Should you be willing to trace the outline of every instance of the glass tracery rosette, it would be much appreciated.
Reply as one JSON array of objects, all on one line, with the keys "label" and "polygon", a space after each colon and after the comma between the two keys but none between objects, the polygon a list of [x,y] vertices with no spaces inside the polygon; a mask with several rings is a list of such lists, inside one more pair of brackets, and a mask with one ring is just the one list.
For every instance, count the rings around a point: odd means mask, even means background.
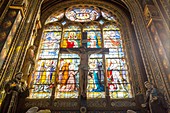
[{"label": "glass tracery rosette", "polygon": [[100,9],[94,6],[80,5],[76,5],[78,6],[73,6],[67,9],[65,13],[66,16],[69,20],[79,22],[86,22],[93,21],[99,18],[100,16]]}]

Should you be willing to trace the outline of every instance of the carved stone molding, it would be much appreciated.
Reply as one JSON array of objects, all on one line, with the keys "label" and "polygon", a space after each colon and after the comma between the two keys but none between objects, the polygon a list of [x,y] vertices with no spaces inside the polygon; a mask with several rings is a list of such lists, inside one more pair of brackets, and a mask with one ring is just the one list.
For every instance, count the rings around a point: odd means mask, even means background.
[{"label": "carved stone molding", "polygon": [[136,105],[136,103],[132,101],[127,100],[125,101],[112,101],[111,104],[112,107],[135,107]]},{"label": "carved stone molding", "polygon": [[99,99],[95,100],[88,100],[87,103],[87,107],[106,107],[107,103],[106,100],[102,100]]},{"label": "carved stone molding", "polygon": [[12,5],[23,6],[25,5],[26,7],[28,3],[28,0],[14,0],[12,4]]},{"label": "carved stone molding", "polygon": [[163,9],[164,7],[166,14],[167,12],[167,14],[170,19],[170,1],[166,0],[160,0],[160,2],[162,3]]},{"label": "carved stone molding", "polygon": [[50,104],[49,101],[45,100],[40,100],[36,101],[28,101],[25,103],[25,107],[28,108],[36,106],[36,107],[45,108],[49,107]]},{"label": "carved stone molding", "polygon": [[23,16],[25,16],[25,13],[28,6],[28,0],[14,0],[12,4],[10,5],[12,6],[8,6],[12,9],[20,9],[22,13]]},{"label": "carved stone molding", "polygon": [[54,102],[54,106],[56,107],[60,107],[58,108],[63,107],[78,107],[79,105],[78,101],[74,100],[64,100],[66,101],[60,100],[58,100]]},{"label": "carved stone molding", "polygon": [[156,7],[152,5],[146,5],[144,9],[144,16],[147,23],[147,24],[151,24],[149,23],[153,20],[152,19],[160,20],[160,16],[158,11]]}]

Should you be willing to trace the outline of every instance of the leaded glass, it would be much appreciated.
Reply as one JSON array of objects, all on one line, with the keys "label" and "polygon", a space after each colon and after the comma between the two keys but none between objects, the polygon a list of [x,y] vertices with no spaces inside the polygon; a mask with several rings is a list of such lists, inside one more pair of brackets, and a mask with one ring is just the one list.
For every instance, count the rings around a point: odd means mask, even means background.
[{"label": "leaded glass", "polygon": [[109,30],[111,31],[105,31],[103,32],[104,42],[104,46],[107,48],[115,48],[119,49],[119,48],[122,44],[122,40],[120,39],[120,35],[119,31],[113,31]]},{"label": "leaded glass", "polygon": [[81,46],[81,30],[80,26],[74,25],[67,25],[64,29],[64,31],[61,43],[61,48],[77,48]]},{"label": "leaded glass", "polygon": [[104,82],[104,70],[103,63],[102,54],[94,54],[93,56],[92,54],[89,60],[89,72],[88,77],[87,96],[89,98],[104,98],[105,96],[104,91],[105,93]]},{"label": "leaded glass", "polygon": [[44,37],[46,37],[41,40],[43,40],[42,43],[42,49],[49,49],[47,50],[52,49],[59,48],[59,44],[61,37],[61,32],[44,32]]},{"label": "leaded glass", "polygon": [[47,31],[45,31],[42,39],[41,46],[39,51],[39,55],[38,62],[36,65],[36,67],[35,71],[32,76],[31,81],[32,81],[30,85],[32,89],[30,91],[30,98],[50,98],[52,92],[52,88],[54,87],[56,71],[56,67],[58,62],[59,47],[61,36],[61,32]]},{"label": "leaded glass", "polygon": [[84,27],[83,30],[83,31],[92,30],[100,30],[100,29],[99,25],[98,25],[91,23],[89,26],[89,24]]},{"label": "leaded glass", "polygon": [[86,6],[80,5],[82,6],[73,6],[67,9],[65,14],[68,19],[72,21],[81,22],[86,22],[98,19],[100,15],[100,9],[94,6]]},{"label": "leaded glass", "polygon": [[80,64],[80,60],[78,56],[77,58],[77,55],[73,54],[61,54],[59,64],[59,70],[58,75],[56,79],[57,84],[56,89],[56,96],[54,97],[59,98],[76,98],[78,97],[79,81],[78,65]]},{"label": "leaded glass", "polygon": [[116,21],[116,20],[112,13],[106,10],[102,10],[101,13],[104,18],[110,21]]},{"label": "leaded glass", "polygon": [[72,32],[66,32],[68,31],[64,32],[64,33],[61,44],[61,48],[77,48],[81,46],[81,32],[80,31]]},{"label": "leaded glass", "polygon": [[120,33],[119,28],[116,28],[116,26],[111,24],[110,26],[109,24],[105,26],[103,33],[104,42],[104,46],[105,48],[109,48],[109,54],[107,54],[105,55],[106,61],[105,59],[106,69],[107,70],[106,73],[108,82],[108,86],[111,98],[129,98],[132,96],[131,93],[131,88],[129,83],[128,72],[127,64],[126,63],[124,51],[121,37]]},{"label": "leaded glass", "polygon": [[99,22],[102,26],[105,22],[104,20],[100,20]]},{"label": "leaded glass", "polygon": [[113,24],[106,24],[103,29],[104,30],[115,30],[119,31],[120,30],[119,27],[116,26],[115,23]]},{"label": "leaded glass", "polygon": [[101,48],[102,46],[102,35],[100,29],[100,27],[96,24],[91,24],[89,25],[90,24],[86,25],[85,26],[83,29],[84,32],[87,32],[87,40],[86,38],[87,42],[87,46],[86,44],[87,48]]},{"label": "leaded glass", "polygon": [[102,45],[101,32],[99,31],[94,32],[96,31],[88,31],[87,34],[87,40],[88,40],[87,44],[87,48],[101,48]]},{"label": "leaded glass", "polygon": [[62,30],[61,26],[56,23],[50,23],[46,25],[45,26],[44,32],[45,31],[62,31]]},{"label": "leaded glass", "polygon": [[54,13],[50,16],[48,18],[45,23],[45,24],[53,22],[58,21],[62,18],[64,17],[64,11],[58,11]]},{"label": "leaded glass", "polygon": [[[78,71],[80,63],[80,57],[76,54],[72,54],[68,53],[67,48],[72,48],[72,50],[78,51],[79,47],[83,45],[87,47],[88,52],[92,51],[96,51],[97,53],[90,55],[88,62],[88,73],[87,78],[88,82],[87,87],[87,99],[96,98],[105,98],[105,92],[106,94],[105,86],[107,83],[109,90],[109,94],[111,99],[124,98],[132,98],[131,87],[129,81],[129,77],[128,66],[126,60],[126,56],[124,48],[120,30],[115,19],[114,14],[106,10],[102,9],[101,13],[103,17],[98,20],[100,13],[100,9],[94,6],[80,5],[75,5],[77,6],[72,6],[66,10],[65,14],[68,19],[63,18],[63,13],[62,11],[58,11],[53,14],[48,18],[44,27],[44,31],[40,45],[38,60],[37,61],[35,71],[32,75],[31,90],[30,98],[50,98],[53,92],[55,92],[55,98],[76,98],[80,95],[79,86],[79,73]],[[64,19],[59,22],[59,21],[62,18]],[[70,20],[74,21],[76,22],[70,22]],[[81,22],[87,22],[85,23],[79,23]]]},{"label": "leaded glass", "polygon": [[78,31],[76,30],[80,31],[81,29],[81,27],[75,24],[71,25],[67,25],[64,27],[64,31]]}]

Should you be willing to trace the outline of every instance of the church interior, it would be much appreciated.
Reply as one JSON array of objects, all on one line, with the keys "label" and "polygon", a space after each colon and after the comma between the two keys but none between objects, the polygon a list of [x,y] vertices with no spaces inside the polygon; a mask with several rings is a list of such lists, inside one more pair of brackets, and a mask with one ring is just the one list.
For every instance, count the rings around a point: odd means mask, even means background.
[{"label": "church interior", "polygon": [[0,113],[170,113],[170,0],[0,0]]}]

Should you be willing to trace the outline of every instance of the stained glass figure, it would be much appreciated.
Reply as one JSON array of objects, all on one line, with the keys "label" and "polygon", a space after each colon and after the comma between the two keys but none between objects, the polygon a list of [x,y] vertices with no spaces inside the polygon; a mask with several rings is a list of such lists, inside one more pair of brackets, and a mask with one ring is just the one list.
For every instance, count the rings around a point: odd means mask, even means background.
[{"label": "stained glass figure", "polygon": [[109,54],[105,55],[106,61],[105,59],[106,67],[106,72],[107,76],[108,84],[110,95],[111,98],[129,98],[133,95],[131,95],[131,90],[129,82],[128,73],[128,71],[125,58],[123,46],[121,37],[120,32],[118,28],[115,27],[117,26],[111,25],[106,25],[103,32],[104,43],[104,47],[106,48],[110,48],[109,50]]},{"label": "stained glass figure", "polygon": [[61,48],[77,48],[81,46],[81,31],[79,30],[81,30],[79,26],[78,26],[70,25],[72,26],[68,26],[63,30],[65,30],[62,40],[61,44]]},{"label": "stained glass figure", "polygon": [[[35,71],[32,76],[31,88],[30,98],[50,98],[53,91],[52,90],[55,84],[55,98],[78,98],[79,94],[81,95],[82,91],[86,93],[87,99],[96,98],[105,98],[106,91],[105,86],[107,83],[109,90],[109,94],[111,99],[124,98],[132,98],[131,87],[129,81],[129,75],[125,52],[120,30],[116,21],[116,16],[112,13],[104,9],[100,10],[97,6],[77,5],[68,7],[65,12],[66,19],[63,18],[64,14],[64,11],[58,11],[53,14],[47,19],[44,27],[44,31],[40,45],[38,60]],[[82,86],[83,80],[80,76],[82,71],[79,70],[80,64],[80,58],[77,54],[67,51],[68,49],[77,51],[81,46],[86,47],[87,51],[91,51],[95,50],[97,51],[101,49],[103,51],[88,56],[88,62],[85,62],[85,67],[87,67],[86,81],[87,79],[86,86],[83,90]]]},{"label": "stained glass figure", "polygon": [[65,14],[68,19],[72,21],[81,22],[86,22],[95,20],[99,18],[100,14],[100,9],[94,6],[92,6],[78,5],[80,6],[76,5],[78,6],[73,6],[67,9]]},{"label": "stained glass figure", "polygon": [[56,89],[56,98],[76,98],[78,97],[79,81],[78,65],[80,64],[80,60],[78,55],[74,54],[61,54],[59,64],[59,70],[58,75],[56,79],[57,84]]},{"label": "stained glass figure", "polygon": [[90,31],[88,32],[87,33],[87,40],[88,40],[87,44],[87,48],[101,48],[101,32],[97,32],[96,30],[96,32]]},{"label": "stained glass figure", "polygon": [[87,32],[87,48],[101,48],[102,46],[102,38],[101,34],[102,36],[100,29],[100,27],[98,25],[94,24],[89,24],[91,25],[86,25],[83,29],[84,32]]},{"label": "stained glass figure", "polygon": [[38,63],[36,64],[36,68],[34,73],[32,76],[32,81],[30,86],[32,87],[30,94],[30,98],[50,98],[52,92],[52,88],[54,87],[56,71],[56,67],[58,62],[59,47],[61,37],[61,33],[59,30],[58,32],[54,31],[47,31],[50,29],[46,29],[46,31],[44,31],[44,34],[42,39],[41,46],[39,54]]}]

